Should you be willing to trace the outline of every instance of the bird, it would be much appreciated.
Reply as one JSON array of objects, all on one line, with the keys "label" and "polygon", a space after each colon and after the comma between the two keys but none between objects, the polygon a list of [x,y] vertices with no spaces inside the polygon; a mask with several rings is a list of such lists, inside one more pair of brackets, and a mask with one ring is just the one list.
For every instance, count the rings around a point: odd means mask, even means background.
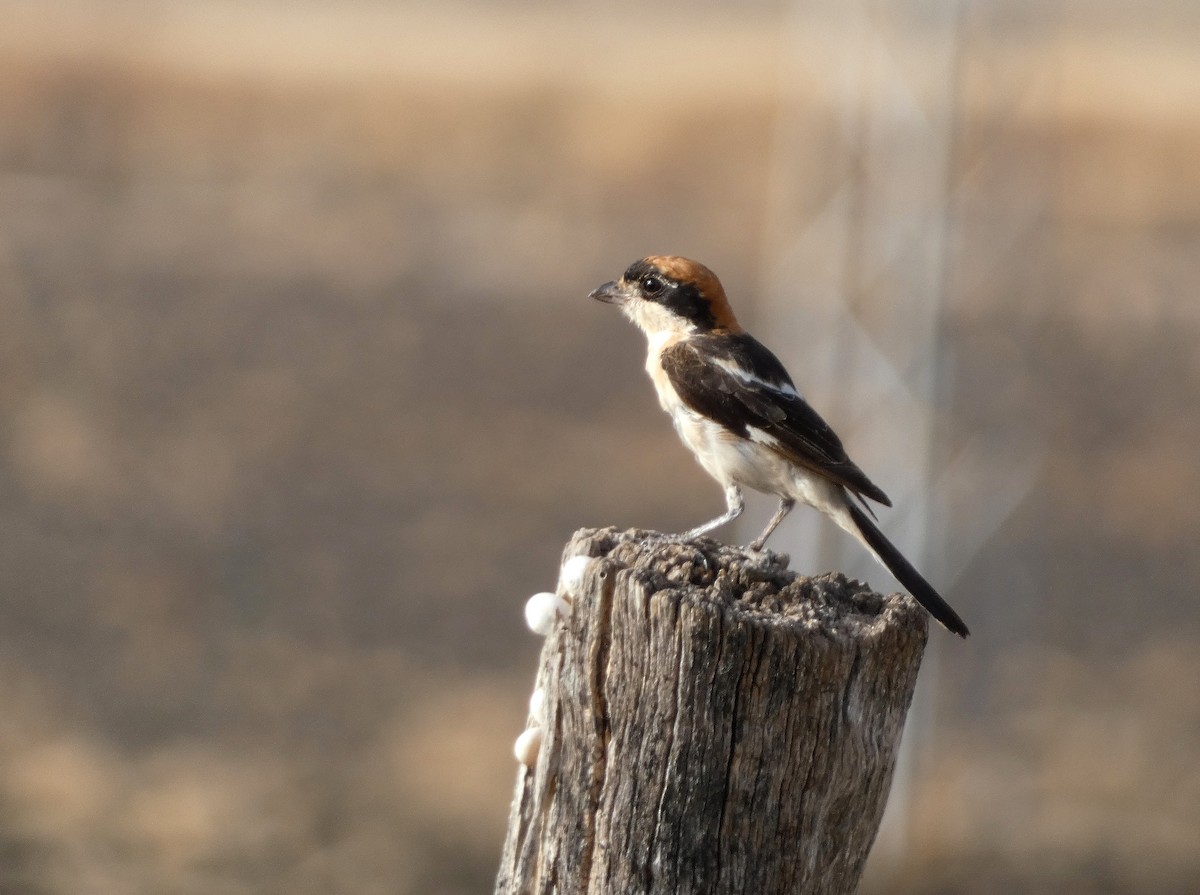
[{"label": "bird", "polygon": [[727,512],[672,538],[687,542],[738,518],[744,510],[743,486],[778,497],[778,509],[749,548],[757,553],[797,502],[816,508],[859,541],[940,624],[964,639],[970,632],[960,616],[875,525],[870,501],[890,508],[891,500],[849,457],[838,435],[801,395],[779,358],[739,325],[719,278],[705,265],[681,256],[648,256],[630,265],[619,279],[598,286],[589,297],[615,306],[648,337],[646,368],[661,405],[671,418],[676,432],[704,470],[723,487]]}]

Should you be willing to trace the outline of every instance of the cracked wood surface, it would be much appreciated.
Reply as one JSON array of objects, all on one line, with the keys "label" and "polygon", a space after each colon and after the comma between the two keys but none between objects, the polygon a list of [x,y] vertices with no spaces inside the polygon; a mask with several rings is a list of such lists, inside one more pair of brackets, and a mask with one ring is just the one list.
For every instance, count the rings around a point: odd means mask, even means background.
[{"label": "cracked wood surface", "polygon": [[543,739],[536,766],[519,773],[496,890],[497,895],[576,893],[584,895],[854,893],[879,825],[927,634],[927,616],[907,595],[882,596],[836,573],[808,579],[786,570],[787,558],[773,554],[754,556],[705,538],[686,544],[641,542],[645,531],[585,530],[576,533],[563,554],[597,557],[574,601],[571,617],[560,621],[543,646],[537,682],[547,692]]}]

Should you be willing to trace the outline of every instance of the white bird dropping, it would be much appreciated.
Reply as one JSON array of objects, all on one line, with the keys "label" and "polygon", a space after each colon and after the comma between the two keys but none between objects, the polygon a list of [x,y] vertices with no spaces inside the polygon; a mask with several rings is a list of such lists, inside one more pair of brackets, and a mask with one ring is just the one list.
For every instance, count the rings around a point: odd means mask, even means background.
[{"label": "white bird dropping", "polygon": [[558,616],[566,616],[570,610],[569,605],[561,598],[552,592],[539,592],[529,598],[525,605],[525,618],[527,626],[534,632],[542,636],[548,636],[551,631]]},{"label": "white bird dropping", "polygon": [[546,699],[545,691],[543,687],[537,687],[533,691],[530,697],[529,704],[529,716],[539,725],[543,723],[545,719]]},{"label": "white bird dropping", "polygon": [[535,767],[542,740],[542,729],[538,726],[532,726],[523,731],[514,743],[514,755],[519,762],[528,768]]},{"label": "white bird dropping", "polygon": [[577,555],[572,557],[563,564],[560,574],[560,582],[564,590],[572,597],[576,597],[583,588],[584,580],[596,560],[592,557],[581,555]]}]

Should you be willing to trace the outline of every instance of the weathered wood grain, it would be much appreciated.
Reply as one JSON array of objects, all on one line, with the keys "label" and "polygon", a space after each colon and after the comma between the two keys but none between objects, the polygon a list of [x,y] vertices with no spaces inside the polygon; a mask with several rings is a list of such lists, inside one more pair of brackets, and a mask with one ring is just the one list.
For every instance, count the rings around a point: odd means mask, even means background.
[{"label": "weathered wood grain", "polygon": [[878,827],[927,634],[925,613],[907,596],[883,597],[837,574],[806,579],[786,570],[786,557],[749,555],[704,538],[691,544],[643,543],[644,531],[580,530],[563,554],[597,557],[575,599],[571,618],[561,620],[544,645],[537,681],[547,694],[542,743],[536,766],[520,772],[496,889],[498,895],[545,893],[696,895],[854,892]]}]

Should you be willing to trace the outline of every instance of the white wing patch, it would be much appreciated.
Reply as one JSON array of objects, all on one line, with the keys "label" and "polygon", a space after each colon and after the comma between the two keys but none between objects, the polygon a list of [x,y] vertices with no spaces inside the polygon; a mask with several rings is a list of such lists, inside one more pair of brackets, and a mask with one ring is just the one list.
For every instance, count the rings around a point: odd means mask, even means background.
[{"label": "white wing patch", "polygon": [[750,440],[756,443],[764,445],[769,447],[776,448],[781,446],[781,442],[776,438],[770,434],[758,428],[751,426],[747,426],[747,430]]},{"label": "white wing patch", "polygon": [[803,399],[802,395],[788,382],[774,382],[765,380],[736,363],[723,359],[713,359],[714,364],[741,381],[748,384],[762,387],[792,398]]}]

